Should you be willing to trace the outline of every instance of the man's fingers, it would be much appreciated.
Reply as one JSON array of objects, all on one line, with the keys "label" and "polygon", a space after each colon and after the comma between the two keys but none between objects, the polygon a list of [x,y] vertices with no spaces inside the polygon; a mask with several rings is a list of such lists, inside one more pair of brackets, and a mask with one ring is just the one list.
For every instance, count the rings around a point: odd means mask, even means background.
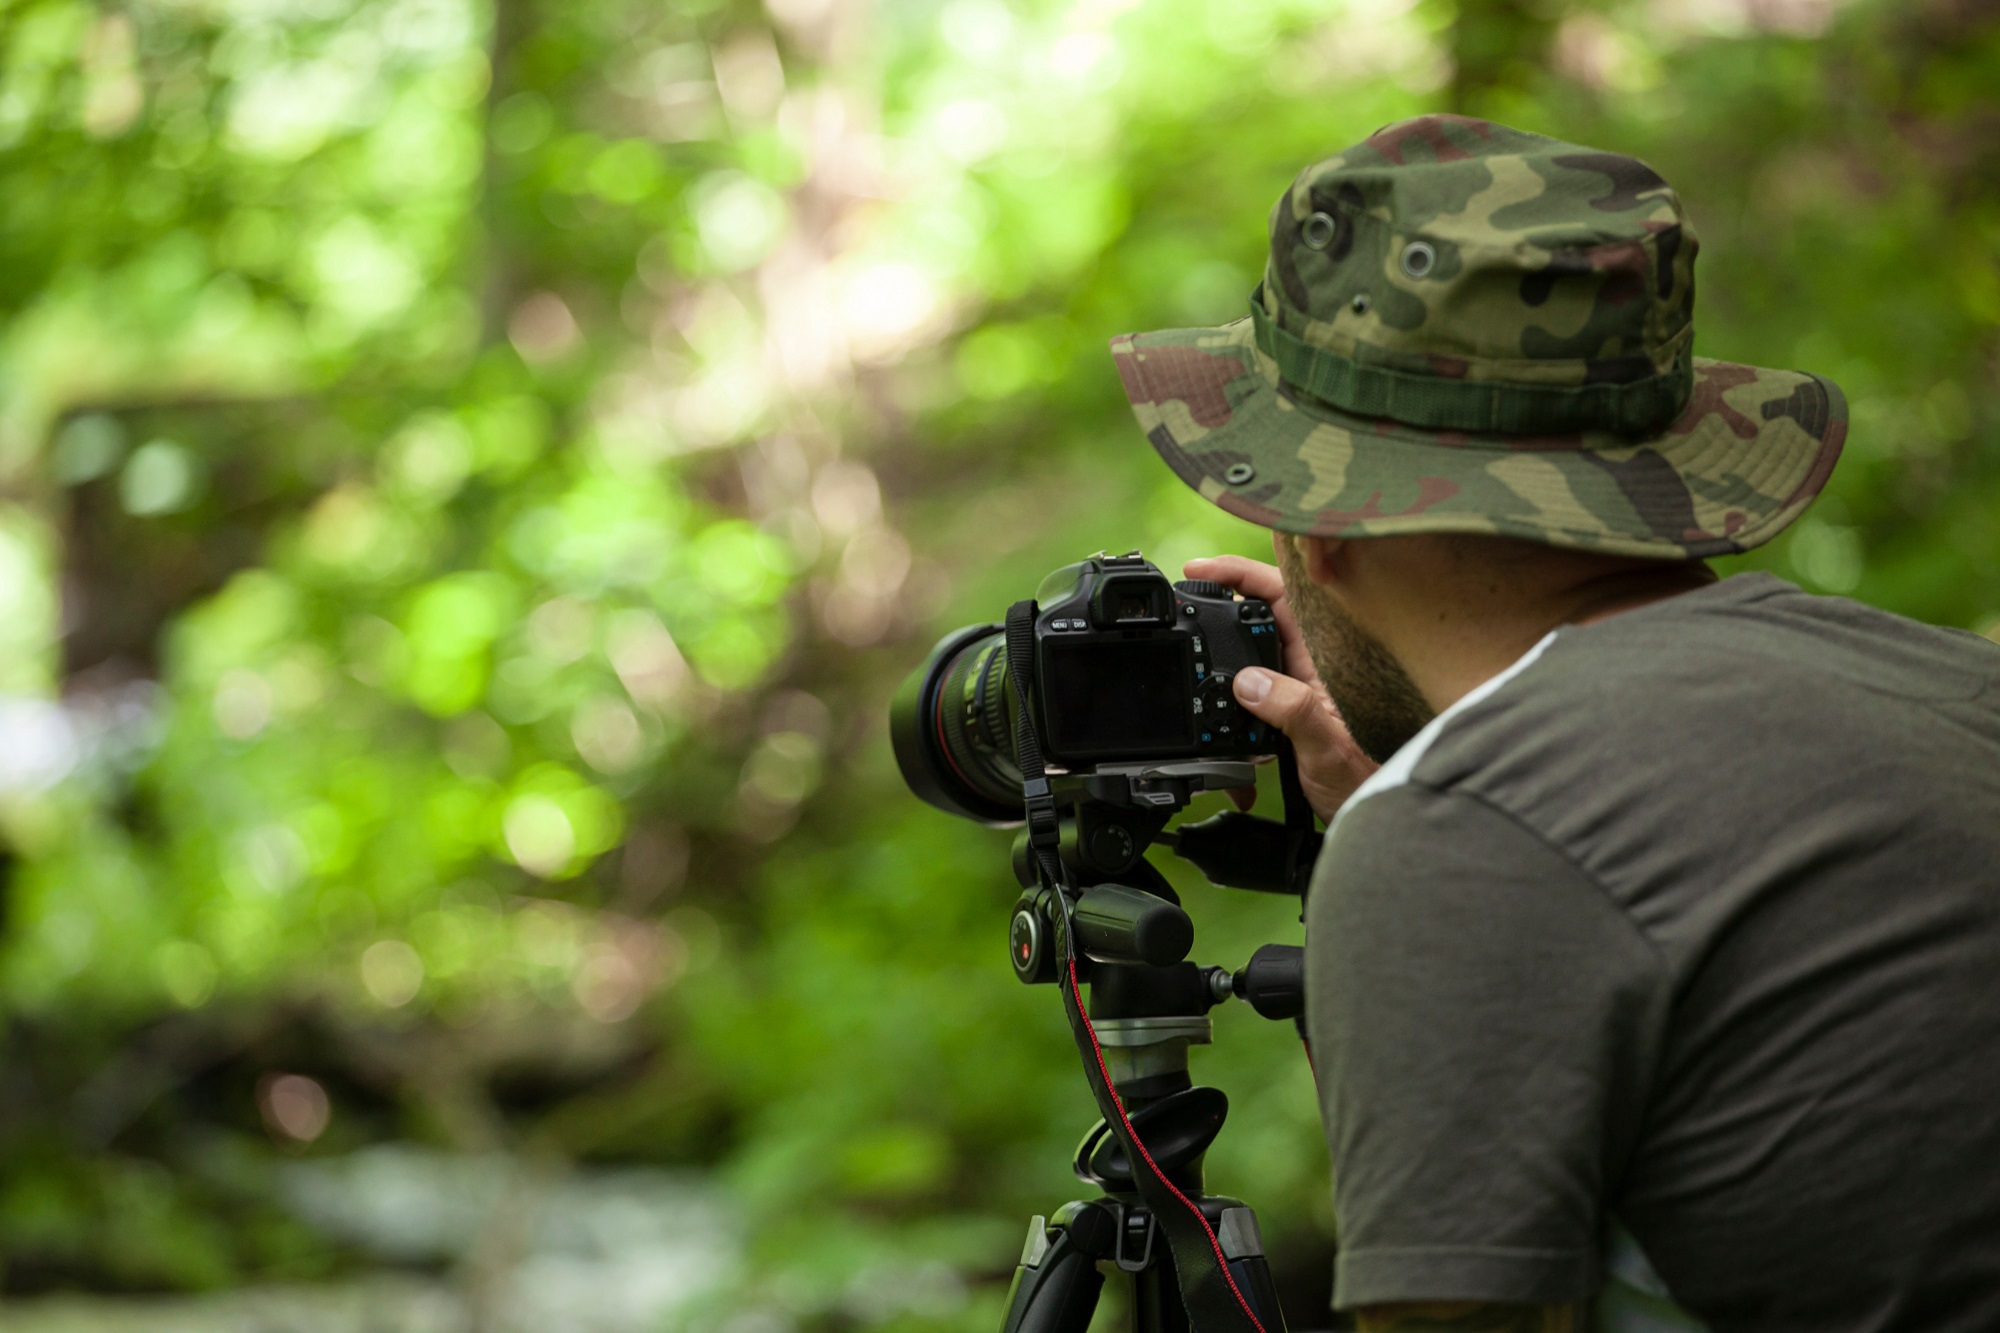
[{"label": "man's fingers", "polygon": [[1297,754],[1300,777],[1307,796],[1321,817],[1330,819],[1356,787],[1378,766],[1358,749],[1323,689],[1265,668],[1247,668],[1237,673],[1232,687],[1240,705],[1258,719],[1276,727],[1289,738]]},{"label": "man's fingers", "polygon": [[1303,679],[1312,677],[1313,667],[1287,596],[1280,572],[1275,566],[1243,557],[1223,556],[1191,560],[1184,565],[1184,574],[1190,578],[1208,579],[1233,588],[1246,596],[1258,598],[1267,602],[1279,627],[1287,671]]},{"label": "man's fingers", "polygon": [[1185,563],[1183,573],[1186,578],[1210,580],[1232,588],[1246,596],[1273,602],[1283,599],[1285,592],[1280,572],[1274,565],[1238,556],[1220,556],[1192,560]]},{"label": "man's fingers", "polygon": [[1330,707],[1324,692],[1291,676],[1261,668],[1246,668],[1235,675],[1232,689],[1240,705],[1257,718],[1279,729],[1291,740],[1300,757],[1302,765],[1311,765],[1322,755],[1345,763],[1351,744],[1340,721]]},{"label": "man's fingers", "polygon": [[1323,726],[1327,720],[1319,693],[1306,684],[1289,676],[1261,668],[1245,668],[1234,677],[1233,691],[1239,703],[1257,717],[1281,730],[1297,744],[1308,738],[1299,733]]},{"label": "man's fingers", "polygon": [[1184,574],[1190,578],[1208,579],[1233,588],[1247,596],[1260,598],[1268,603],[1278,626],[1284,670],[1295,678],[1309,682],[1316,679],[1315,666],[1286,594],[1281,574],[1276,566],[1238,556],[1220,556],[1192,560],[1185,563]]}]

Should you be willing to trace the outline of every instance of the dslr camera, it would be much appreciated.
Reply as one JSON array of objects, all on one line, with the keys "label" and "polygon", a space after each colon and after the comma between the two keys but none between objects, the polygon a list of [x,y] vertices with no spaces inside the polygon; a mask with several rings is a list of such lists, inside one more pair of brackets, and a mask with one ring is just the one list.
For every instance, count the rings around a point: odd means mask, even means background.
[{"label": "dslr camera", "polygon": [[[1122,556],[1096,555],[1052,572],[1037,588],[1028,710],[1050,772],[1077,776],[1109,771],[1171,773],[1174,764],[1246,760],[1279,753],[1281,737],[1236,704],[1231,683],[1236,672],[1250,666],[1279,668],[1279,632],[1268,603],[1240,598],[1219,582],[1170,580],[1135,551]],[[915,794],[940,810],[991,825],[1017,824],[1023,817],[1022,779],[1015,758],[1014,720],[1017,708],[1003,626],[983,623],[947,635],[898,691],[892,710],[892,739],[900,771]]]},{"label": "dslr camera", "polygon": [[[1167,846],[1218,885],[1300,896],[1320,842],[1286,738],[1235,704],[1233,676],[1251,666],[1278,669],[1282,648],[1271,606],[1210,581],[1171,581],[1136,552],[1092,557],[1056,570],[1000,624],[971,625],[946,636],[897,691],[890,716],[894,754],[911,791],[933,807],[989,825],[1019,825],[1011,861],[1021,890],[1007,927],[1010,964],[1021,983],[1058,985],[1082,1066],[1102,1117],[1077,1150],[1071,1171],[1105,1193],[1033,1220],[1011,1292],[1004,1333],[1081,1329],[1090,1323],[1108,1265],[1130,1275],[1135,1327],[1190,1327],[1183,1310],[1202,1313],[1203,1327],[1285,1328],[1252,1211],[1239,1200],[1205,1192],[1202,1161],[1228,1113],[1225,1095],[1191,1083],[1187,1048],[1211,1041],[1210,1009],[1234,996],[1267,1018],[1297,1021],[1304,1008],[1303,949],[1270,943],[1236,971],[1189,961],[1195,930],[1167,876],[1143,855],[1150,845]],[[1286,817],[1283,824],[1232,810],[1166,828],[1198,793],[1255,785],[1255,760],[1276,755]]]}]

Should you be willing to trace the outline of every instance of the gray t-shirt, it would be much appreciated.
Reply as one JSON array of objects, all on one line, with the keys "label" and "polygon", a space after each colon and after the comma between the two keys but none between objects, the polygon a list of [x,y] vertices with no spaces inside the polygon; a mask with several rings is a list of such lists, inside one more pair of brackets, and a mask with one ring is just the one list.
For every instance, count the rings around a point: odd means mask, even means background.
[{"label": "gray t-shirt", "polygon": [[1308,907],[1308,1015],[1335,1172],[1338,1307],[1413,1300],[1578,1301],[1598,1291],[1611,1227],[1634,1236],[1678,1303],[1722,1333],[2000,1330],[2000,645],[1799,590],[1769,575],[1745,575],[1593,624],[1563,629],[1418,736],[1341,814],[1318,867]]}]

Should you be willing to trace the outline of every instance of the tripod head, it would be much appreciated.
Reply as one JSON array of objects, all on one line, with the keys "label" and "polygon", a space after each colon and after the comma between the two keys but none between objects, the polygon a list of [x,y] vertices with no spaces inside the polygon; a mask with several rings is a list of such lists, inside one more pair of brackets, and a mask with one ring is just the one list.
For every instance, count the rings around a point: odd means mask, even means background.
[{"label": "tripod head", "polygon": [[[1264,892],[1301,894],[1321,842],[1308,823],[1278,822],[1232,811],[1168,832],[1166,822],[1203,792],[1255,786],[1256,766],[1243,761],[1186,761],[1155,764],[1105,764],[1078,775],[1051,775],[1050,782],[1062,825],[1060,856],[1077,884],[1090,883],[1151,870],[1140,858],[1148,844],[1161,843],[1198,866],[1213,884]],[[1026,888],[1038,879],[1025,833],[1015,840],[1013,862],[1017,880]]]},{"label": "tripod head", "polygon": [[[1115,1022],[1179,1013],[1205,1026],[1207,1009],[1236,994],[1268,1018],[1291,1018],[1303,1011],[1302,956],[1294,946],[1265,945],[1240,972],[1185,965],[1201,979],[1190,983],[1185,973],[1147,978],[1130,967],[1174,974],[1193,945],[1193,926],[1167,879],[1142,855],[1149,844],[1168,845],[1218,884],[1264,892],[1301,893],[1320,844],[1319,835],[1233,810],[1167,833],[1165,824],[1199,793],[1254,785],[1255,768],[1244,761],[1193,761],[1162,764],[1105,764],[1087,773],[1050,777],[1061,826],[1057,852],[1078,892],[1070,908],[1079,946],[1079,979],[1093,982],[1092,1016]],[[1013,866],[1024,891],[1010,925],[1010,955],[1017,977],[1028,985],[1056,979],[1056,891],[1041,882],[1025,831],[1015,840]],[[1100,995],[1108,982],[1116,998]]]}]

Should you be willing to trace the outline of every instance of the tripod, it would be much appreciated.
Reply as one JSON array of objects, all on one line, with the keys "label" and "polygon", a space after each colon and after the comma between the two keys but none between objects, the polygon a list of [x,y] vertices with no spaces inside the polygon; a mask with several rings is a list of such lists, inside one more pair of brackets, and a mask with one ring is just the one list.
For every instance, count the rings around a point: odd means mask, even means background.
[{"label": "tripod", "polygon": [[[1197,791],[1244,782],[1248,765],[1208,763],[1109,771],[1058,783],[1064,799],[1061,847],[1065,866],[1084,886],[1067,912],[1035,880],[1017,846],[1016,869],[1028,891],[1015,913],[1011,941],[1014,966],[1023,981],[1057,980],[1050,935],[1074,929],[1076,977],[1090,982],[1087,1031],[1102,1074],[1149,1163],[1133,1161],[1112,1123],[1101,1118],[1078,1147],[1071,1169],[1103,1193],[1032,1219],[1015,1276],[1003,1333],[1086,1333],[1111,1265],[1130,1278],[1134,1333],[1193,1333],[1176,1264],[1155,1209],[1162,1195],[1199,1213],[1238,1302],[1264,1333],[1285,1333],[1254,1210],[1238,1199],[1204,1192],[1203,1158],[1223,1127],[1229,1104],[1223,1092],[1191,1083],[1187,1050],[1211,1042],[1210,1008],[1234,994],[1270,1018],[1296,1018],[1303,1008],[1302,949],[1267,944],[1240,973],[1184,961],[1193,927],[1164,877],[1138,854],[1151,841],[1167,842],[1205,868],[1210,858],[1269,862],[1270,824],[1243,816],[1222,816],[1168,836],[1160,828]],[[1281,889],[1296,883],[1290,868],[1265,866],[1261,874],[1223,876],[1245,887]],[[1171,1187],[1143,1198],[1139,1173],[1150,1170]]]}]

